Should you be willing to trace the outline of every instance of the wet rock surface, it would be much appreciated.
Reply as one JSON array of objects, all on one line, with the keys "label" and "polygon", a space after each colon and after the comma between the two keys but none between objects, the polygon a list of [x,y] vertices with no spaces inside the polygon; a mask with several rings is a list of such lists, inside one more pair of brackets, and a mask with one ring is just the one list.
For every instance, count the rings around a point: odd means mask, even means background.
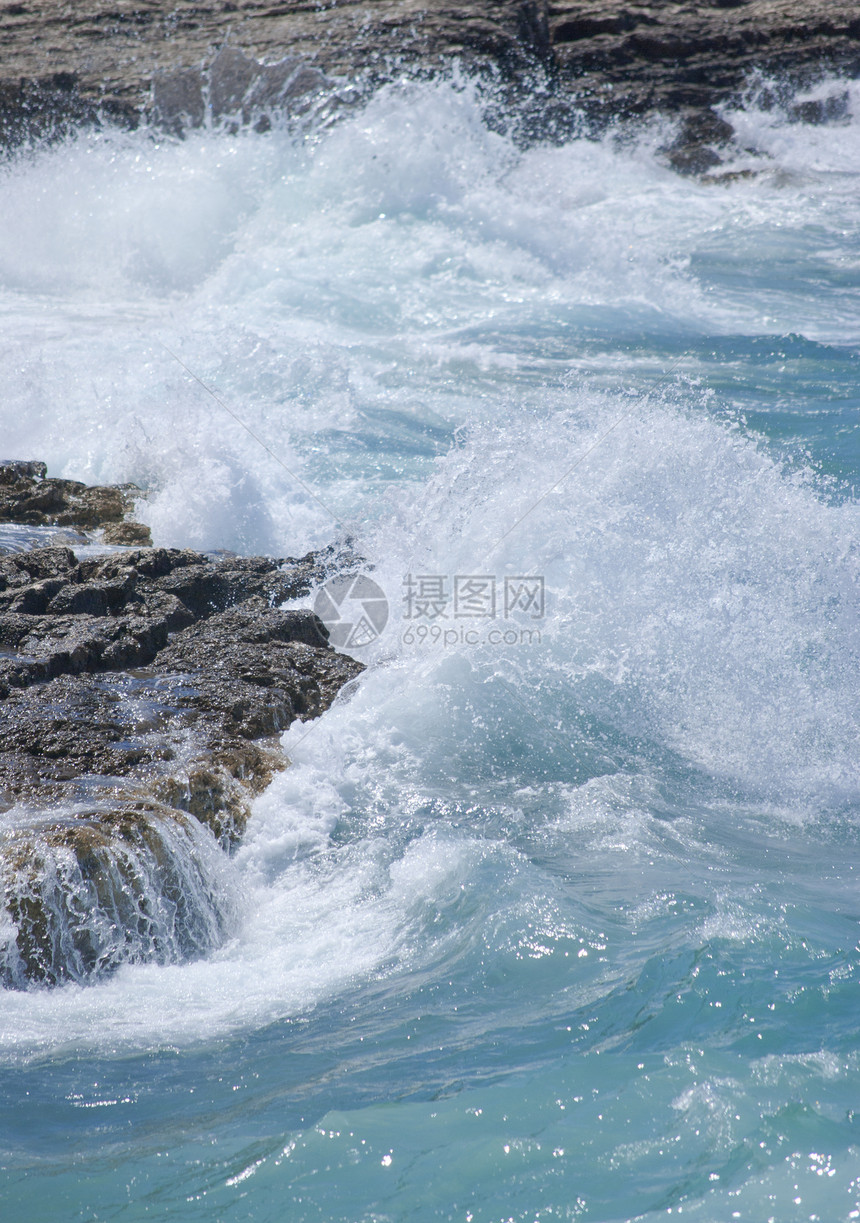
[{"label": "wet rock surface", "polygon": [[835,68],[855,75],[860,69],[860,13],[850,0],[717,0],[706,3],[633,3],[628,0],[489,0],[456,6],[444,0],[344,0],[335,3],[268,3],[252,0],[202,5],[185,0],[166,6],[151,0],[86,0],[71,6],[59,0],[30,0],[0,7],[0,143],[60,133],[75,123],[109,120],[132,126],[147,118],[173,130],[229,115],[245,122],[264,122],[268,110],[300,114],[321,91],[343,95],[344,83],[388,79],[407,69],[435,68],[454,59],[500,69],[505,80],[519,83],[519,94],[537,129],[569,130],[575,113],[602,117],[709,108],[738,90],[753,69],[805,79]]},{"label": "wet rock surface", "polygon": [[699,111],[687,112],[680,117],[676,133],[670,144],[662,150],[668,163],[679,174],[709,177],[712,172],[723,164],[724,158],[729,158],[738,151],[734,145],[735,132],[733,126],[709,107]]},{"label": "wet rock surface", "polygon": [[[227,927],[213,846],[222,858],[245,829],[251,799],[286,762],[277,736],[294,721],[317,717],[363,666],[329,648],[327,630],[310,610],[281,611],[278,605],[306,594],[327,575],[335,560],[332,554],[310,554],[300,559],[213,557],[187,550],[137,547],[79,559],[70,547],[50,546],[0,555],[0,877],[4,888],[7,940],[0,958],[0,978],[13,985],[84,980],[134,959],[169,959],[211,949]],[[19,481],[43,479],[43,473],[23,472]]]},{"label": "wet rock surface", "polygon": [[608,106],[617,114],[635,114],[655,110],[674,113],[710,107],[739,90],[755,69],[774,75],[790,74],[799,82],[831,69],[856,74],[860,69],[860,15],[855,4],[843,1],[805,3],[800,0],[712,0],[708,3],[623,3],[562,1],[548,5],[550,39],[559,74],[572,82],[591,105]]},{"label": "wet rock surface", "polygon": [[[0,695],[8,695],[9,690],[64,675],[120,669],[148,664],[167,646],[169,634],[259,595],[256,606],[262,608],[304,595],[325,571],[323,562],[311,556],[300,561],[280,562],[266,558],[229,558],[218,562],[188,550],[154,548],[124,551],[102,558],[78,561],[70,547],[47,547],[0,558],[0,648],[10,652],[0,660]],[[318,628],[317,645],[325,645],[324,629]],[[230,650],[227,638],[220,644]]]},{"label": "wet rock surface", "polygon": [[0,522],[40,526],[72,526],[82,529],[104,527],[114,535],[105,542],[126,542],[151,543],[149,530],[141,524],[123,520],[134,508],[136,495],[141,496],[141,490],[134,485],[116,486],[89,486],[81,482],[47,477],[46,464],[36,460],[0,460]]}]

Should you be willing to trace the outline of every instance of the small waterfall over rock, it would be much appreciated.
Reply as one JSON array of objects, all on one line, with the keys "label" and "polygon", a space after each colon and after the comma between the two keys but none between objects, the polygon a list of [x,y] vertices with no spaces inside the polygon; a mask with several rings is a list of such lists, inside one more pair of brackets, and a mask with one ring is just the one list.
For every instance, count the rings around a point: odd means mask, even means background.
[{"label": "small waterfall over rock", "polygon": [[7,915],[0,929],[0,980],[7,986],[22,988],[34,981],[44,984],[94,980],[124,963],[177,961],[211,952],[232,929],[236,911],[229,862],[211,832],[195,818],[149,800],[118,809],[63,812],[52,818],[43,814],[34,823],[7,833],[0,844],[0,871]]},{"label": "small waterfall over rock", "polygon": [[[246,826],[252,798],[286,762],[276,737],[295,720],[317,716],[361,666],[329,649],[325,627],[311,612],[280,612],[275,605],[303,594],[326,572],[327,559],[310,555],[298,562],[206,555],[186,550],[105,546],[104,508],[111,530],[135,525],[118,521],[133,502],[126,489],[90,489],[74,482],[47,480],[44,463],[0,463],[0,515],[11,519],[0,560],[0,875],[4,910],[0,917],[0,981],[9,987],[91,981],[129,962],[167,963],[207,954],[233,929],[236,910],[228,855]],[[62,544],[56,539],[58,527],[77,527]]]}]

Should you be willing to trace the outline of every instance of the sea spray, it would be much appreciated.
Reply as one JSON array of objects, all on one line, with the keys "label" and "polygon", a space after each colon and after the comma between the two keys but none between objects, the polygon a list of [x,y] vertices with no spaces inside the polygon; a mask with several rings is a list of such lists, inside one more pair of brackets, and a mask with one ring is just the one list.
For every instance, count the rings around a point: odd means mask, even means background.
[{"label": "sea spray", "polygon": [[[388,629],[361,656],[372,665],[323,718],[284,736],[292,764],[258,800],[233,866],[240,909],[232,938],[188,964],[126,964],[98,987],[4,993],[2,1031],[10,1203],[23,1218],[56,1217],[70,1201],[96,1215],[128,1210],[128,1193],[193,1218],[467,1219],[608,1218],[849,1218],[857,1209],[857,700],[857,184],[845,153],[857,140],[854,85],[839,125],[812,127],[754,102],[730,115],[741,137],[735,177],[708,183],[675,175],[662,155],[672,124],[524,149],[488,126],[470,88],[440,82],[381,90],[361,113],[301,141],[289,133],[196,133],[180,144],[141,134],[84,136],[5,170],[2,255],[7,442],[19,455],[42,454],[58,474],[147,485],[146,517],[160,543],[288,552],[331,537],[331,520],[161,349],[163,339],[344,519],[391,607]],[[543,577],[547,596],[540,640],[503,649],[484,636],[447,646],[405,641],[408,576],[438,579]],[[76,185],[62,222],[79,245],[43,256],[57,178]]]}]

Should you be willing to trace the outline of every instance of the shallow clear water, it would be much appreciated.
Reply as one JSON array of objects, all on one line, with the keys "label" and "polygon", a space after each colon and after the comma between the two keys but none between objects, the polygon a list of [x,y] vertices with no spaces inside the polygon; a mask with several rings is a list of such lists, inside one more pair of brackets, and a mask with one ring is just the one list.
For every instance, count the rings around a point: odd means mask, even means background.
[{"label": "shallow clear water", "polygon": [[[18,160],[0,172],[0,353],[4,370],[2,450],[48,461],[51,475],[140,483],[156,543],[292,554],[350,535],[389,600],[387,629],[357,653],[369,669],[323,718],[284,737],[293,764],[258,801],[245,843],[224,868],[237,916],[223,946],[195,963],[127,966],[98,986],[2,993],[0,1000],[0,1200],[9,1219],[487,1220],[559,1219],[848,1220],[860,1213],[858,693],[860,689],[858,413],[860,91],[846,123],[812,128],[751,106],[733,115],[755,176],[707,185],[672,174],[658,155],[668,129],[522,150],[487,126],[472,88],[444,82],[383,90],[350,119],[307,135],[198,133],[181,142],[103,132]],[[456,578],[495,580],[495,615],[454,614]],[[543,615],[504,618],[505,582],[543,578]],[[438,620],[417,614],[406,575],[437,596]]]}]

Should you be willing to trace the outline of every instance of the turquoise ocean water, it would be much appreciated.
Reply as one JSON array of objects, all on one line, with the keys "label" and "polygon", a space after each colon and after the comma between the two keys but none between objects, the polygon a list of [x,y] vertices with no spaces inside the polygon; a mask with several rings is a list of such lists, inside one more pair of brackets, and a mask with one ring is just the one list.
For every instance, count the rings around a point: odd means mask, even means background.
[{"label": "turquoise ocean water", "polygon": [[[555,1220],[839,1221],[860,1218],[860,503],[860,88],[831,80],[818,91],[849,94],[842,120],[814,127],[755,101],[728,113],[743,145],[730,180],[707,183],[678,177],[659,154],[671,124],[523,148],[485,117],[479,91],[456,80],[390,86],[335,124],[321,117],[301,133],[200,131],[182,141],[105,131],[17,157],[0,169],[0,450],[85,481],[134,480],[149,491],[139,510],[159,544],[290,555],[349,536],[390,604],[385,632],[353,651],[369,668],[325,716],[284,736],[292,764],[257,802],[246,839],[216,878],[235,914],[223,946],[195,962],[129,964],[102,982],[0,993],[0,1218],[28,1223],[159,1219],[313,1223],[534,1223]],[[526,578],[543,583],[531,616],[506,618],[505,593]]]}]

